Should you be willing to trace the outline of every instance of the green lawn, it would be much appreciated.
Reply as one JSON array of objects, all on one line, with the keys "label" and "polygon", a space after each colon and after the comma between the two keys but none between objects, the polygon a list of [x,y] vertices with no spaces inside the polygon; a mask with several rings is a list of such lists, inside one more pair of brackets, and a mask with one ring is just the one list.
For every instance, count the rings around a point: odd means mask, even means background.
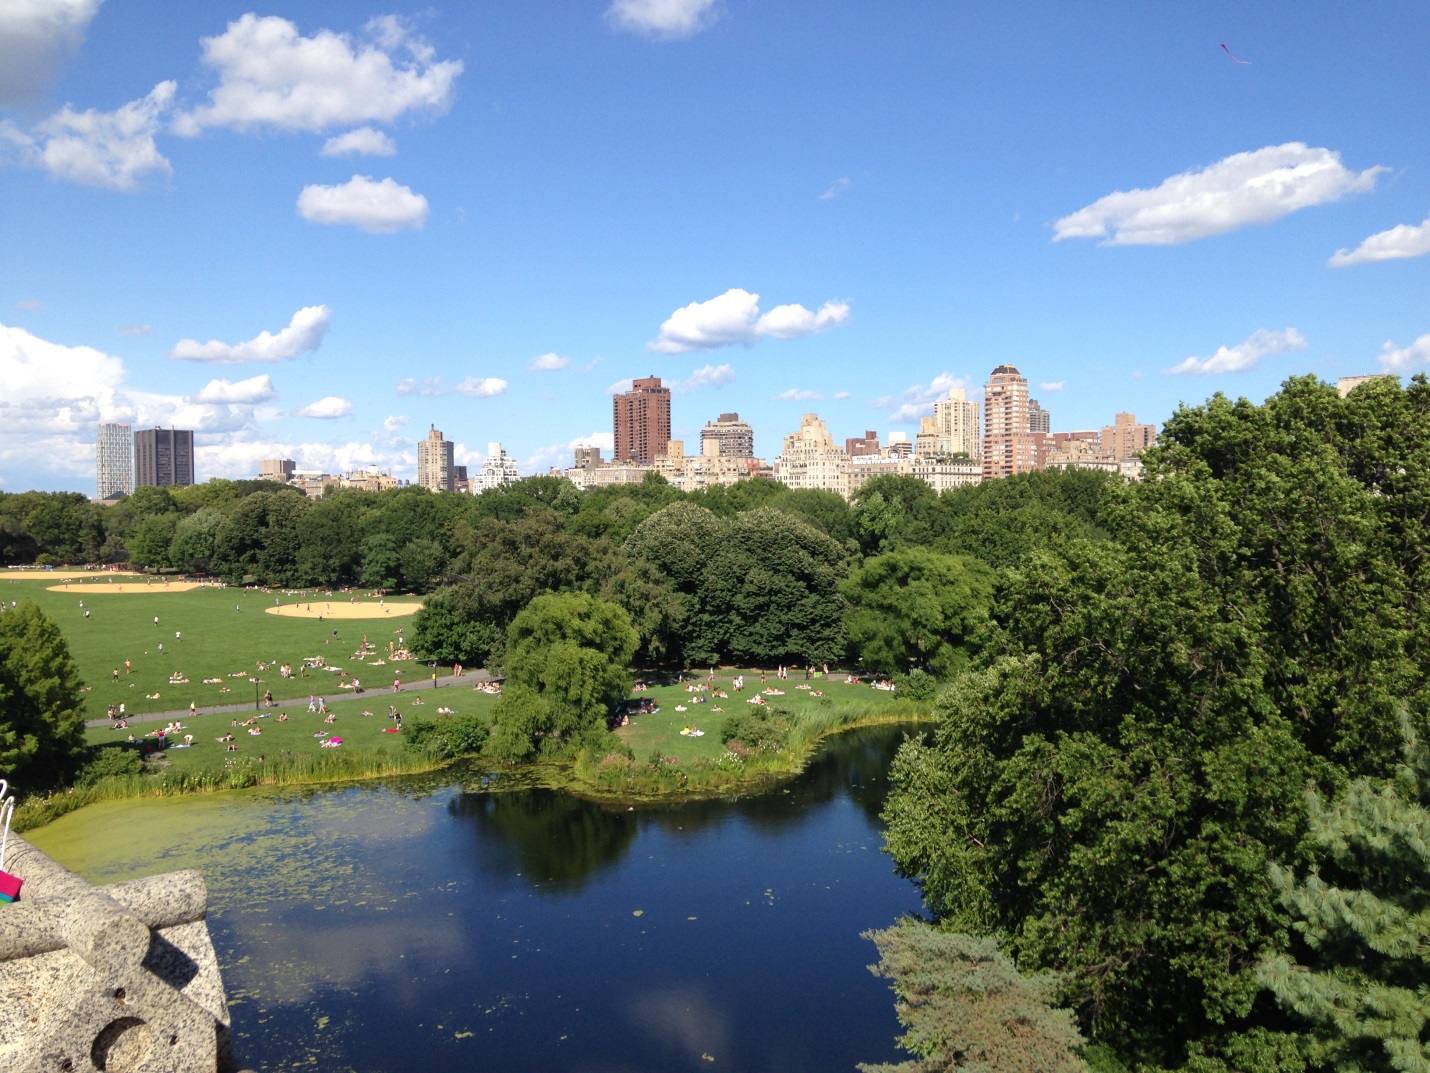
[{"label": "green lawn", "polygon": [[[88,718],[102,718],[109,703],[124,703],[129,714],[186,709],[192,701],[201,706],[253,702],[255,687],[248,676],[259,677],[258,690],[270,689],[276,699],[305,698],[311,693],[338,692],[338,674],[328,671],[307,672],[292,680],[281,679],[277,667],[286,662],[299,674],[304,656],[322,656],[326,664],[357,672],[366,687],[391,686],[395,668],[401,668],[404,680],[430,682],[431,668],[411,661],[366,667],[352,656],[365,637],[377,646],[380,658],[386,658],[389,643],[400,646],[404,629],[410,630],[413,617],[335,620],[288,618],[262,613],[278,597],[286,604],[300,602],[296,597],[239,588],[206,587],[185,591],[121,594],[103,592],[108,579],[71,583],[69,592],[48,591],[53,581],[6,579],[0,571],[0,597],[8,602],[32,598],[62,627],[85,684]],[[190,684],[170,686],[168,678],[174,671],[183,672]],[[203,685],[204,678],[223,678],[223,684]],[[346,602],[349,595],[335,593],[331,602]],[[87,619],[79,605],[81,599],[92,613]],[[268,671],[258,672],[259,661],[272,665]],[[112,670],[120,670],[120,682],[112,682]],[[130,660],[132,671],[125,675],[124,660]]]},{"label": "green lawn", "polygon": [[[234,715],[213,714],[181,717],[185,730],[168,740],[182,742],[185,733],[194,735],[191,748],[166,748],[165,755],[175,770],[215,769],[231,758],[277,757],[286,752],[299,755],[322,753],[321,740],[334,735],[342,738],[342,749],[378,747],[397,748],[403,736],[384,731],[395,724],[388,718],[389,704],[394,704],[407,722],[416,716],[436,717],[438,707],[448,707],[460,714],[489,713],[497,698],[469,687],[456,686],[434,690],[428,689],[392,696],[346,700],[329,705],[336,721],[327,725],[323,716],[308,712],[306,701],[265,709],[260,719],[252,710]],[[159,743],[149,733],[162,727],[163,723],[131,723],[129,730],[112,730],[107,727],[89,728],[86,739],[93,745],[159,749]],[[239,749],[232,753],[216,738],[232,734]],[[261,730],[260,736],[250,735],[243,721],[254,718],[253,728]],[[286,713],[290,719],[280,723],[279,713]],[[130,734],[139,741],[128,744]]]}]

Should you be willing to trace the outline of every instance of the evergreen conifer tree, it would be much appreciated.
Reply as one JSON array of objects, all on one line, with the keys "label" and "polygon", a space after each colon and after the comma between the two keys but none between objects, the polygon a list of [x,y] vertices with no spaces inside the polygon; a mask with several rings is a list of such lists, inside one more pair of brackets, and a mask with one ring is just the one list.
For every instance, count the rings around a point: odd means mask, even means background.
[{"label": "evergreen conifer tree", "polygon": [[1307,948],[1304,964],[1297,964],[1284,954],[1263,962],[1259,975],[1283,1009],[1314,1024],[1307,1055],[1318,1066],[1348,1073],[1430,1073],[1430,750],[1405,723],[1404,759],[1393,780],[1355,780],[1329,806],[1315,793],[1308,795],[1312,839],[1324,850],[1324,865],[1299,881],[1292,870],[1273,865],[1272,878]]}]

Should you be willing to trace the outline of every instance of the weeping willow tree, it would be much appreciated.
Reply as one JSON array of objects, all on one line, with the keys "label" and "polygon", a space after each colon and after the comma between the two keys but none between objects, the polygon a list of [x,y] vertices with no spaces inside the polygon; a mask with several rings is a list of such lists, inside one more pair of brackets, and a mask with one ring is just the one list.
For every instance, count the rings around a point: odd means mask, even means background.
[{"label": "weeping willow tree", "polygon": [[1300,880],[1291,870],[1273,866],[1272,878],[1305,946],[1300,964],[1284,954],[1263,962],[1259,976],[1284,1010],[1312,1024],[1306,1053],[1314,1065],[1347,1073],[1430,1073],[1430,751],[1405,724],[1404,761],[1391,781],[1356,780],[1329,805],[1313,793],[1309,799],[1312,836],[1324,851],[1323,865]]},{"label": "weeping willow tree", "polygon": [[898,1020],[907,1030],[897,1042],[916,1059],[898,1064],[860,1064],[861,1073],[943,1073],[962,1069],[971,1073],[1086,1073],[1087,1067],[1072,1050],[1084,1044],[1071,1011],[1053,1007],[1058,978],[1052,974],[1021,975],[993,938],[972,936],[940,930],[930,925],[906,920],[891,928],[865,933],[878,947],[882,960],[870,968],[876,975],[893,980]]}]

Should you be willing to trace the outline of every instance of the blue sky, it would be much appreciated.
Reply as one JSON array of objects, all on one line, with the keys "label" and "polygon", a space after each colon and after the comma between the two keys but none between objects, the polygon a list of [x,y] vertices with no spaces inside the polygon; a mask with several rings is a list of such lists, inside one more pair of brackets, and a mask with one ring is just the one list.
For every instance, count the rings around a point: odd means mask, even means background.
[{"label": "blue sky", "polygon": [[755,425],[757,453],[772,460],[804,411],[818,411],[836,437],[915,430],[937,391],[962,383],[976,395],[994,364],[1016,363],[1060,430],[1099,427],[1122,409],[1154,422],[1217,391],[1263,399],[1289,374],[1415,373],[1430,365],[1430,78],[1430,8],[1423,4],[1016,4],[615,0],[404,6],[285,1],[274,7],[105,0],[11,0],[0,9],[0,489],[94,489],[94,423],[108,419],[197,429],[200,477],[253,475],[265,456],[331,471],[372,464],[412,476],[416,442],[434,422],[472,464],[497,440],[531,473],[568,462],[575,442],[610,443],[610,388],[631,376],[659,375],[674,386],[673,429],[693,447],[703,422],[733,410]]}]

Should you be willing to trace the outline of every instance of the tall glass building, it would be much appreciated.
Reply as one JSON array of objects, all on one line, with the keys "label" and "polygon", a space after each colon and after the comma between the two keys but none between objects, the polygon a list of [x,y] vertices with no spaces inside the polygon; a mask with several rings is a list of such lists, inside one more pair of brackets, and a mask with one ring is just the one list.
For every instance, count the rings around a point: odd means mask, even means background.
[{"label": "tall glass building", "polygon": [[97,450],[97,499],[104,499],[119,495],[130,495],[133,490],[133,464],[131,426],[117,423],[101,423],[98,427]]}]

